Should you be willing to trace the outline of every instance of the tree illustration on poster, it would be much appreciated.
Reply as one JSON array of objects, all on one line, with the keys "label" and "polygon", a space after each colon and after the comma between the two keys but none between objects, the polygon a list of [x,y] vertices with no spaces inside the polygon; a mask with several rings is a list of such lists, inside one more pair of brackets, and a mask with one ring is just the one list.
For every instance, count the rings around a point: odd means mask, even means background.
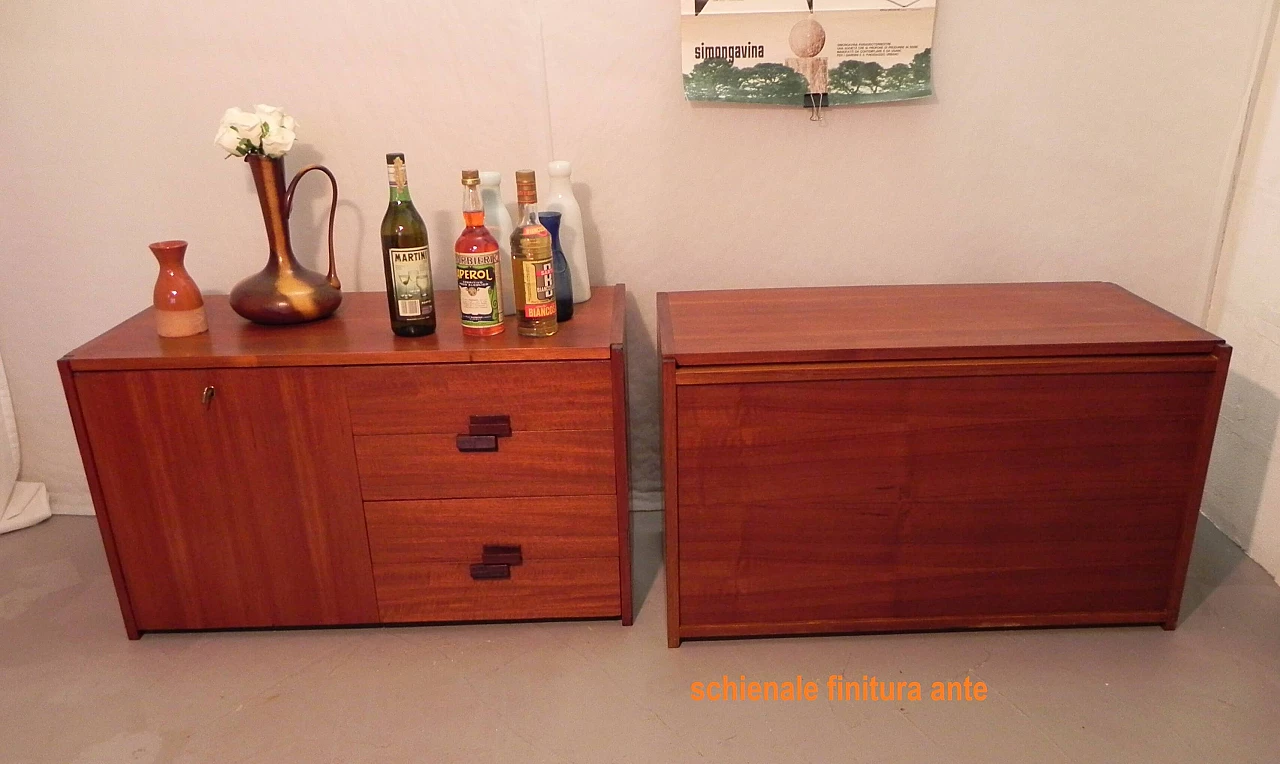
[{"label": "tree illustration on poster", "polygon": [[705,61],[695,67],[693,75],[686,75],[686,92],[692,100],[727,100],[772,104],[795,104],[807,92],[807,82],[803,76],[785,65],[768,63],[760,64],[744,69],[735,67],[726,60],[713,58]]},{"label": "tree illustration on poster", "polygon": [[[711,58],[696,64],[692,73],[684,76],[686,99],[694,101],[718,101],[786,105],[801,105],[809,86],[804,76],[783,64],[761,63],[748,68],[738,68],[723,58]],[[915,55],[912,65],[899,64],[887,69],[878,63],[848,60],[831,69],[828,76],[830,105],[847,105],[901,100],[926,97],[932,94],[931,75],[931,48]]]},{"label": "tree illustration on poster", "polygon": [[797,106],[838,106],[917,99],[932,96],[932,47],[936,0],[682,0],[682,47],[684,92],[687,100]]}]

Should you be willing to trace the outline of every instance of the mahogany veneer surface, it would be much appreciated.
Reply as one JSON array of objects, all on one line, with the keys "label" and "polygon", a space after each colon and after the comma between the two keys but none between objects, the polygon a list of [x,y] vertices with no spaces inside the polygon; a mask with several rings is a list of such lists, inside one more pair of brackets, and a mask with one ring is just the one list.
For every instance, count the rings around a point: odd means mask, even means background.
[{"label": "mahogany veneer surface", "polygon": [[512,568],[510,580],[476,581],[470,577],[468,562],[398,563],[377,566],[376,571],[381,619],[388,623],[404,622],[618,617],[619,568],[615,559],[533,560]]},{"label": "mahogany veneer surface", "polygon": [[[1044,625],[1151,623],[1175,626],[1230,350],[1222,341],[1110,284],[1010,285],[895,287],[659,294],[659,333],[663,358],[664,460],[667,503],[668,634],[672,647],[688,637]],[[758,332],[751,321],[732,322],[768,305],[790,305]],[[824,319],[815,324],[807,310],[815,305]]]},{"label": "mahogany veneer surface", "polygon": [[610,496],[580,496],[503,499],[480,499],[437,501],[393,501],[368,503],[365,509],[374,564],[425,562],[480,562],[485,544],[520,545],[525,560],[617,557],[616,508]]},{"label": "mahogany veneer surface", "polygon": [[344,371],[354,432],[359,435],[438,433],[466,432],[470,415],[506,414],[514,431],[576,430],[612,430],[613,424],[611,367],[607,361],[566,361],[562,362],[533,362],[521,365],[514,376],[509,366],[498,362],[458,365],[350,367]]},{"label": "mahogany veneer surface", "polygon": [[401,338],[390,332],[386,298],[383,292],[347,292],[334,318],[288,327],[261,326],[247,322],[231,311],[225,295],[205,296],[210,332],[193,337],[174,339],[157,337],[150,308],[65,356],[74,371],[105,369],[378,364],[427,364],[484,361],[511,361],[609,359],[611,346],[622,341],[614,326],[613,310],[623,310],[624,287],[593,287],[592,298],[553,338],[528,338],[517,335],[514,316],[506,318],[507,331],[494,337],[471,337],[461,334],[457,294],[453,291],[436,293],[436,307],[440,317],[435,334],[419,338]]},{"label": "mahogany veneer surface", "polygon": [[712,364],[941,358],[945,359],[1199,352],[1210,353],[1222,340],[1108,282],[837,287],[668,293],[659,296],[662,352],[683,366]]},{"label": "mahogany veneer surface", "polygon": [[509,438],[500,439],[498,451],[490,453],[459,453],[454,435],[410,435],[356,436],[355,443],[364,500],[442,499],[453,498],[572,495],[612,495],[614,491],[614,435],[612,431],[574,431],[516,432]]},{"label": "mahogany veneer surface", "polygon": [[[334,369],[251,369],[242,370],[88,373],[76,380],[105,505],[111,508],[113,536],[139,630],[318,625],[377,622],[370,559],[339,375]],[[207,409],[201,403],[204,387],[213,385],[217,392]],[[287,402],[287,406],[263,406],[264,401]]]},{"label": "mahogany veneer surface", "polygon": [[[519,338],[510,317],[507,332],[491,339],[462,336],[454,292],[437,294],[441,320],[432,337],[408,339],[392,335],[383,293],[349,293],[333,318],[291,327],[257,327],[232,314],[224,297],[205,297],[211,331],[188,339],[157,337],[148,309],[62,358],[59,365],[127,631],[132,639],[146,631],[536,618],[618,617],[632,622],[624,337],[625,288],[600,286],[553,338]],[[506,416],[511,428],[492,452],[463,452],[457,436],[468,434],[472,416]],[[485,547],[516,546],[523,557],[506,578],[473,577],[471,565],[484,562]]]}]

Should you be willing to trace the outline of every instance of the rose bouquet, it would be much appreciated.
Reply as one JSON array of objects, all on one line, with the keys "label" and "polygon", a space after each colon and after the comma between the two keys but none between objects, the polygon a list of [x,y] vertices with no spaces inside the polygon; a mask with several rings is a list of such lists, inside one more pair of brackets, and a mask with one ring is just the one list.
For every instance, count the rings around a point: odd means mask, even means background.
[{"label": "rose bouquet", "polygon": [[261,155],[272,158],[282,158],[293,146],[296,136],[295,131],[297,124],[294,118],[286,114],[278,107],[258,104],[251,113],[235,107],[227,109],[223,116],[214,142],[231,156],[242,157],[250,155]]}]

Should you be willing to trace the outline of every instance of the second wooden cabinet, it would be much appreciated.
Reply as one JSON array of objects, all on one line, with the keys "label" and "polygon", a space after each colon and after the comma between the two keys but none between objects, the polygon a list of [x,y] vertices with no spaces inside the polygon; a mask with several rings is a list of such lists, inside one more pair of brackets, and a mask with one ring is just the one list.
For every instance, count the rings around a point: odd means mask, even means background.
[{"label": "second wooden cabinet", "polygon": [[1025,626],[1157,623],[1175,627],[1231,350],[1220,339],[1110,284],[1008,284],[762,290],[659,295],[659,328],[663,361],[664,450],[669,644],[676,647],[684,638]]},{"label": "second wooden cabinet", "polygon": [[425,341],[392,337],[380,295],[350,295],[341,313],[330,321],[285,329],[250,326],[231,314],[223,299],[210,298],[210,335],[182,340],[158,339],[145,312],[62,359],[60,365],[128,633],[164,630],[582,617],[631,619],[622,288],[603,288],[554,339],[531,341],[514,334],[482,341],[463,337],[447,324]]}]

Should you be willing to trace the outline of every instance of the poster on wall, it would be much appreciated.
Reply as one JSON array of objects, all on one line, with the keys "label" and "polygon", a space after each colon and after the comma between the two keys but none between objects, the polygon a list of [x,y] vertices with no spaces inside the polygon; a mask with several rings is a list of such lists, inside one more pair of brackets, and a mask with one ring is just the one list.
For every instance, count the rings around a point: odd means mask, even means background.
[{"label": "poster on wall", "polygon": [[932,96],[931,58],[937,0],[681,0],[682,66],[685,95],[688,100],[821,107],[910,100]]}]

